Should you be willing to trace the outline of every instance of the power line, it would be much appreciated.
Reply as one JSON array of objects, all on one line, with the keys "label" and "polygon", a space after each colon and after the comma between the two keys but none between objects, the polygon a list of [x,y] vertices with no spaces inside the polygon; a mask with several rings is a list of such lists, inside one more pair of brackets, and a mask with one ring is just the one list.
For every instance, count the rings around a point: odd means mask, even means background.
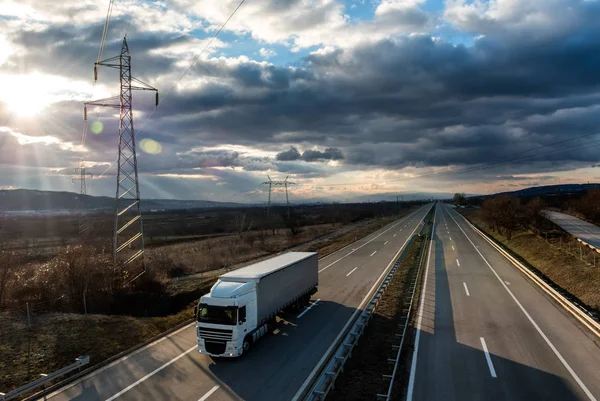
[{"label": "power line", "polygon": [[[245,2],[247,0],[242,0],[223,24],[219,28],[215,34],[214,34],[201,51],[193,60],[191,64],[187,68],[182,75],[172,86],[166,93],[163,97],[161,104],[164,103],[164,99],[168,96],[183,79],[188,73],[191,69],[219,35],[226,25],[233,17]],[[142,123],[140,129],[136,131],[136,136],[140,135],[147,123],[153,116],[158,106],[156,106],[148,116]],[[98,176],[101,177],[107,173],[118,160],[114,160],[103,173]]]}]

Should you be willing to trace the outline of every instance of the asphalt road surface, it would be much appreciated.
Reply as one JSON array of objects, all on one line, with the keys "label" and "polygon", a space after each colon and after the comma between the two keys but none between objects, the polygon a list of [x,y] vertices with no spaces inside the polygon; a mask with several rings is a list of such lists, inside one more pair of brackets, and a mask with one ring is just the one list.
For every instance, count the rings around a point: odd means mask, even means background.
[{"label": "asphalt road surface", "polygon": [[569,233],[573,236],[582,240],[600,250],[600,227],[582,220],[576,217],[563,213],[551,211],[543,211],[543,215]]},{"label": "asphalt road surface", "polygon": [[425,272],[424,289],[417,320],[417,329],[407,396],[407,400],[431,401],[476,400],[600,400],[600,340],[578,324],[567,312],[556,305],[474,230],[453,208],[439,204],[436,208],[433,242]]},{"label": "asphalt road surface", "polygon": [[430,204],[319,261],[319,287],[310,307],[300,315],[284,316],[273,333],[260,341],[249,354],[240,358],[223,360],[198,353],[194,323],[81,379],[48,397],[52,400],[162,400],[211,401],[228,400],[285,401],[293,398],[348,321],[358,313],[359,307],[367,298],[410,236],[417,231],[422,220],[431,208]]}]

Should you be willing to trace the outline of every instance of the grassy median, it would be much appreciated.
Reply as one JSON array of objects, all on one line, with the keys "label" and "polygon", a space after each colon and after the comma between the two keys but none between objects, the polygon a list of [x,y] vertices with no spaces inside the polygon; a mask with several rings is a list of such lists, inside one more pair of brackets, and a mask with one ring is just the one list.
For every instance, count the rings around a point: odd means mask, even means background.
[{"label": "grassy median", "polygon": [[[327,397],[327,401],[347,401],[372,400],[376,399],[376,394],[387,392],[389,380],[383,378],[383,374],[391,374],[392,368],[387,359],[393,357],[396,351],[392,351],[392,346],[399,344],[399,339],[394,336],[400,332],[398,326],[404,313],[403,308],[404,301],[409,299],[412,289],[410,285],[411,279],[418,270],[423,246],[427,244],[426,236],[417,236],[405,252],[398,268],[390,284],[386,290],[369,323],[352,354],[352,358],[347,361],[343,372],[336,381],[335,387]],[[402,387],[402,378],[397,376],[395,389]]]}]

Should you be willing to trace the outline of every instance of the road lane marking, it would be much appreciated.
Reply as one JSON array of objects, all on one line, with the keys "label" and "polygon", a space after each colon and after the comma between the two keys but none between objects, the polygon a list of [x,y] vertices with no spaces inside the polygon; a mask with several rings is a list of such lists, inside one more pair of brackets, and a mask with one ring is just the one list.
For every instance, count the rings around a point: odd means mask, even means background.
[{"label": "road lane marking", "polygon": [[[403,222],[409,216],[407,216],[398,221],[398,222],[379,234],[350,252],[347,254],[336,260],[318,271],[318,273],[320,273],[327,269],[341,260],[345,258],[353,253],[357,250],[363,247],[376,239],[390,230]],[[412,213],[413,214],[417,213],[422,209],[418,209],[418,210]]]},{"label": "road lane marking", "polygon": [[[413,353],[410,372],[407,396],[407,401],[412,401],[413,396],[418,352],[419,348],[420,336],[422,329],[422,323],[424,308],[424,301],[427,289],[428,275],[430,265],[433,243],[430,243],[426,265],[425,274],[423,280],[423,285],[422,296],[420,299],[419,313]],[[435,223],[437,212],[437,207],[435,206],[433,226],[435,227]]]},{"label": "road lane marking", "polygon": [[396,237],[397,234],[394,234],[393,237]]},{"label": "road lane marking", "polygon": [[486,360],[490,371],[490,373],[493,378],[497,378],[496,372],[492,362],[491,359],[487,346],[483,337],[480,337],[480,339],[485,355]]},{"label": "road lane marking", "polygon": [[449,240],[452,241],[452,238],[450,237],[449,236]]},{"label": "road lane marking", "polygon": [[385,241],[384,245],[385,245],[390,241]]},{"label": "road lane marking", "polygon": [[470,295],[466,282],[463,282],[464,288],[467,296],[471,296]]},{"label": "road lane marking", "polygon": [[318,299],[315,301],[301,313],[297,316],[298,320],[300,318],[311,309],[321,300],[319,299]]},{"label": "road lane marking", "polygon": [[208,391],[205,395],[198,400],[199,401],[205,401],[215,392],[220,388],[220,385],[215,385],[212,389]]},{"label": "road lane marking", "polygon": [[297,317],[296,315],[296,319],[300,319],[303,315],[314,307],[321,299],[319,298],[308,307],[300,314]]},{"label": "road lane marking", "polygon": [[197,344],[191,348],[161,366],[143,377],[125,388],[109,398],[105,401],[111,401],[117,398],[152,376],[172,364],[192,351],[197,349]]},{"label": "road lane marking", "polygon": [[512,284],[508,281],[506,281],[504,282],[508,285]]},{"label": "road lane marking", "polygon": [[[321,369],[326,360],[331,357],[331,354],[334,348],[338,343],[348,328],[355,320],[358,314],[361,313],[369,298],[371,298],[376,288],[382,281],[384,277],[389,271],[396,260],[404,249],[410,238],[416,231],[418,227],[417,225],[401,247],[367,293],[343,327],[310,373],[292,399],[292,401],[298,401],[305,391],[308,386],[313,382],[314,378]],[[426,214],[419,221],[419,223],[423,221]],[[431,211],[431,207],[428,207],[427,212]],[[435,214],[434,216],[434,223],[435,221]]]},{"label": "road lane marking", "polygon": [[597,400],[577,375],[571,367],[535,321],[508,287],[503,281],[495,270],[488,261],[474,244],[470,238],[458,223],[454,217],[450,215],[467,239],[474,247],[480,256],[515,302],[524,314],[560,361],[580,387],[588,397],[590,401],[597,401]]},{"label": "road lane marking", "polygon": [[377,253],[377,251],[375,251],[369,256],[371,257]]},{"label": "road lane marking", "polygon": [[351,275],[354,271],[358,269],[358,267],[356,267],[350,271],[346,276],[347,276]]},{"label": "road lane marking", "polygon": [[178,334],[182,331],[196,325],[196,321],[184,326],[173,332],[129,354],[122,357],[103,367],[98,369],[79,379],[69,385],[51,393],[47,395],[47,398],[51,398],[60,393],[64,392],[73,387],[101,373],[126,360],[148,349],[169,338]]},{"label": "road lane marking", "polygon": [[455,250],[454,246],[452,244],[452,250]]},{"label": "road lane marking", "polygon": [[456,262],[459,267],[460,265],[460,263],[458,259],[456,259]]}]

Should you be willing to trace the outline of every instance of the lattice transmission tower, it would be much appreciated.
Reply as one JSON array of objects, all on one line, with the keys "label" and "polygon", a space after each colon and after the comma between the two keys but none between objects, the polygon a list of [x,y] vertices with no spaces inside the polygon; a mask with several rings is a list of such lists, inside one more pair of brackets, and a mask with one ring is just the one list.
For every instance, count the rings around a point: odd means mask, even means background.
[{"label": "lattice transmission tower", "polygon": [[87,176],[92,177],[92,174],[87,172],[86,168],[82,162],[78,168],[75,168],[75,174],[72,178],[72,182],[80,181],[80,191],[78,208],[79,220],[79,236],[83,237],[87,234],[89,227],[89,220],[87,212],[87,187],[86,182]]},{"label": "lattice transmission tower", "polygon": [[109,98],[84,103],[84,119],[87,119],[87,106],[97,106],[115,108],[120,110],[116,196],[114,218],[113,245],[113,256],[115,265],[123,253],[124,264],[127,265],[141,258],[143,268],[141,272],[134,274],[133,279],[146,270],[144,251],[143,224],[142,220],[135,137],[133,119],[132,90],[152,91],[156,92],[155,106],[158,106],[158,90],[131,75],[131,57],[126,37],[124,37],[120,55],[95,63],[94,70],[94,81],[98,78],[98,66],[103,66],[120,70],[120,95]]},{"label": "lattice transmission tower", "polygon": [[288,186],[295,185],[295,183],[288,181],[289,176],[288,175],[284,181],[273,181],[268,174],[268,181],[263,182],[262,185],[268,185],[269,190],[268,194],[267,215],[268,218],[270,214],[271,202],[271,195],[273,187],[284,187],[285,189],[286,201],[288,218],[291,216],[290,209],[288,190]]}]

